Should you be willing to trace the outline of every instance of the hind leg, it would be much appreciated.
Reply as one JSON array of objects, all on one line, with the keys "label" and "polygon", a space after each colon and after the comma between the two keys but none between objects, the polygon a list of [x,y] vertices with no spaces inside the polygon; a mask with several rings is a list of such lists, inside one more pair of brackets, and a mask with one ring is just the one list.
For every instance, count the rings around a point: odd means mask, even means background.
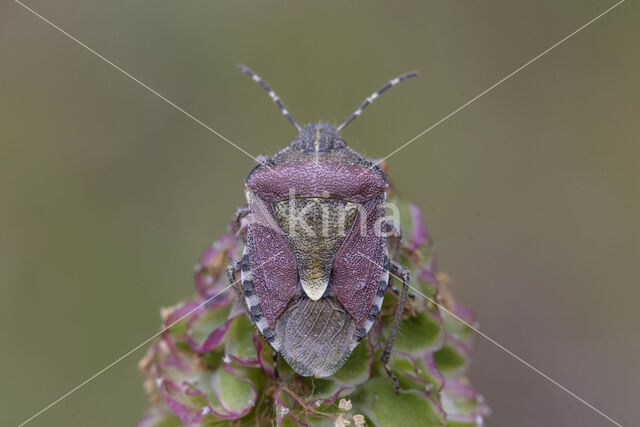
[{"label": "hind leg", "polygon": [[278,361],[278,352],[272,347],[273,356],[274,368],[274,376],[276,380],[279,380]]},{"label": "hind leg", "polygon": [[384,220],[384,226],[383,231],[385,234],[387,241],[387,246],[390,253],[390,258],[396,258],[399,256],[402,249],[402,231],[398,224],[388,220]]},{"label": "hind leg", "polygon": [[387,339],[386,344],[381,357],[381,361],[387,373],[394,381],[396,394],[399,393],[400,384],[398,378],[393,373],[388,364],[396,335],[401,321],[407,296],[408,296],[409,276],[409,271],[401,265],[391,260],[390,267],[390,272],[395,276],[401,278],[403,283],[402,290],[398,298],[398,306],[397,306],[393,323],[392,328]]},{"label": "hind leg", "polygon": [[[389,290],[390,290],[397,296],[399,296],[401,292],[401,291],[396,288],[395,286],[391,285],[389,285]],[[410,293],[407,293],[407,297],[413,299],[415,299],[415,295]]]},{"label": "hind leg", "polygon": [[[384,223],[384,231],[387,235],[387,242],[388,248],[391,254],[390,258],[396,258],[400,253],[403,249],[402,242],[402,231],[398,224],[392,221],[386,220]],[[389,284],[389,288],[396,296],[400,296],[400,291],[392,285],[390,280]],[[399,275],[401,274],[398,269],[403,269],[402,266],[397,265],[396,272],[395,274]],[[407,297],[414,299],[415,295],[409,293]]]}]

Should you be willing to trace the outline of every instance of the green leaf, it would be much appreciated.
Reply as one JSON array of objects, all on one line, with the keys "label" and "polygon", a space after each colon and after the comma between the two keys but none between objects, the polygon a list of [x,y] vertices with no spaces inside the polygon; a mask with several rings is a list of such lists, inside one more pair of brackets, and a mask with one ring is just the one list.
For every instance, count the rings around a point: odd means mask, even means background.
[{"label": "green leaf", "polygon": [[286,417],[282,420],[281,427],[299,427],[297,423],[296,423],[288,417]]},{"label": "green leaf", "polygon": [[441,332],[441,326],[439,320],[427,312],[419,312],[416,316],[403,320],[396,336],[396,340],[393,349],[412,353],[430,349],[436,348],[440,345],[442,337]]},{"label": "green leaf", "polygon": [[441,349],[434,353],[434,360],[439,371],[446,375],[460,370],[467,364],[467,360],[464,354],[463,354],[457,349],[449,343],[446,343]]},{"label": "green leaf", "polygon": [[257,359],[256,350],[252,340],[252,336],[256,328],[251,323],[247,316],[242,315],[235,318],[232,322],[227,333],[225,340],[225,353],[231,355],[241,358],[245,360],[252,359]]},{"label": "green leaf", "polygon": [[214,374],[212,378],[212,390],[214,390],[220,400],[220,403],[228,410],[238,413],[246,411],[249,408],[254,406],[256,402],[255,390],[248,382],[228,372],[220,367]]},{"label": "green leaf", "polygon": [[164,419],[160,420],[157,420],[159,421],[152,426],[156,427],[180,427],[183,425],[178,417],[173,414],[169,415],[167,415]]},{"label": "green leaf", "polygon": [[183,425],[180,419],[167,407],[156,408],[154,407],[147,415],[143,421],[139,425],[139,427],[180,427]]},{"label": "green leaf", "polygon": [[447,423],[447,427],[476,427],[479,425],[475,422],[462,422],[452,421],[448,421]]},{"label": "green leaf", "polygon": [[367,380],[370,374],[371,360],[372,356],[364,340],[354,349],[354,350],[340,370],[333,375],[333,377],[339,384],[347,386],[356,385],[362,383]]},{"label": "green leaf", "polygon": [[443,386],[441,377],[435,376],[425,364],[421,358],[416,358],[415,363],[407,355],[396,353],[391,357],[390,366],[394,373],[399,379],[403,388],[411,388],[420,391],[425,391],[427,385],[419,380],[427,381],[431,386],[431,390],[438,390]]},{"label": "green leaf", "polygon": [[419,426],[444,426],[445,422],[442,413],[435,403],[423,393],[413,390],[408,391],[400,390],[399,396],[395,394],[393,384],[389,379],[380,377],[381,378],[373,378],[358,388],[357,392],[352,395],[352,400],[359,410],[363,412],[375,426],[381,426],[412,427]]},{"label": "green leaf", "polygon": [[403,231],[403,235],[407,236],[411,235],[413,224],[411,217],[409,206],[408,202],[404,200],[398,198],[393,195],[390,195],[387,200],[387,204],[394,204],[398,208],[399,214],[400,224],[399,224]]},{"label": "green leaf", "polygon": [[458,319],[448,314],[443,315],[444,321],[444,325],[445,329],[449,335],[458,340],[463,342],[467,342],[471,340],[474,336],[474,330],[466,324],[462,322]]},{"label": "green leaf", "polygon": [[195,320],[191,325],[189,332],[190,337],[199,345],[205,342],[205,341],[213,331],[220,327],[228,320],[228,316],[231,306],[227,305],[228,306],[210,307]]},{"label": "green leaf", "polygon": [[328,399],[337,393],[341,386],[331,379],[317,378],[309,377],[305,377],[305,381],[307,382],[307,387],[311,390],[313,390],[313,394],[309,397],[314,400],[319,399]]}]

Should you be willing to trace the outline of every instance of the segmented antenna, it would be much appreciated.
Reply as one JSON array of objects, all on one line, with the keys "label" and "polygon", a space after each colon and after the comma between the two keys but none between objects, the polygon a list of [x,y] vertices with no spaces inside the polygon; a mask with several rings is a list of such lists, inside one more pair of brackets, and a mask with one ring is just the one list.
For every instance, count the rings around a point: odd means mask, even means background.
[{"label": "segmented antenna", "polygon": [[365,108],[369,105],[380,95],[384,92],[391,87],[396,85],[400,82],[406,79],[419,75],[418,71],[414,71],[402,75],[395,78],[389,81],[383,86],[364,101],[362,105],[351,115],[351,117],[339,126],[338,126],[337,130],[340,131],[346,127],[350,123],[362,113]]},{"label": "segmented antenna", "polygon": [[252,70],[244,65],[241,64],[237,66],[242,72],[246,74],[250,77],[262,87],[269,95],[279,108],[284,116],[288,119],[291,124],[300,132],[301,128],[295,121],[284,106],[280,99],[267,83]]}]

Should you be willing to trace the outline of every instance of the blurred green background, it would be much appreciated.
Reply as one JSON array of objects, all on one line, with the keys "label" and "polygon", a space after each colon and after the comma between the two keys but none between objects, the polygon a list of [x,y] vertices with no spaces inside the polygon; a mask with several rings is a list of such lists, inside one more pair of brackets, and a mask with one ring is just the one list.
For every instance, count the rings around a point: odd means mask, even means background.
[{"label": "blurred green background", "polygon": [[[193,294],[192,267],[202,250],[221,233],[243,197],[243,181],[253,164],[252,160],[11,1],[0,2],[0,425],[18,424],[156,332],[160,323],[158,309]],[[640,262],[639,84],[640,58],[637,2],[627,2],[388,160],[396,188],[421,207],[439,253],[440,268],[454,276],[457,299],[474,309],[484,332],[623,424],[637,422],[640,338],[638,311]],[[296,135],[293,129],[256,85],[234,68],[238,62],[250,65],[273,86],[299,123],[322,120],[338,124],[388,78],[416,68],[423,74],[389,92],[342,133],[355,149],[372,158],[385,155],[612,5],[610,0],[525,1],[333,2],[56,1],[32,0],[27,4],[254,155],[275,153]],[[479,339],[471,376],[493,409],[489,426],[606,426],[603,418],[489,342]],[[136,366],[145,349],[141,349],[33,421],[32,426],[124,426],[136,424],[147,405]]]}]

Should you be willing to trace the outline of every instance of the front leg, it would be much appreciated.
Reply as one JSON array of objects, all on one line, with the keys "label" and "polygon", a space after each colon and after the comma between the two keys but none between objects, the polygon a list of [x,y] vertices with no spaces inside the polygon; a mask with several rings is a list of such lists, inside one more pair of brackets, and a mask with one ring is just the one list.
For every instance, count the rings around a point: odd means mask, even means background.
[{"label": "front leg", "polygon": [[421,260],[422,259],[420,251],[410,248],[412,247],[406,243],[408,242],[403,242],[403,232],[399,225],[392,221],[385,220],[383,224],[383,232],[387,240],[387,245],[391,258],[398,259],[401,254],[403,254],[413,259]]},{"label": "front leg", "polygon": [[[404,249],[402,245],[402,230],[399,225],[392,221],[386,220],[384,222],[384,232],[386,233],[388,246],[391,253],[391,258],[396,257],[400,254],[400,251]],[[389,288],[396,296],[400,296],[400,291],[390,283]],[[408,297],[414,299],[416,295],[408,294]],[[400,265],[399,268],[403,268]]]},{"label": "front leg", "polygon": [[407,297],[410,277],[408,269],[394,261],[391,261],[390,266],[390,273],[396,277],[400,277],[403,283],[402,290],[398,298],[398,303],[395,314],[392,328],[387,339],[386,344],[381,357],[381,361],[387,373],[394,381],[396,394],[399,393],[400,384],[398,378],[393,373],[388,365],[395,338],[402,318]]},{"label": "front leg", "polygon": [[247,205],[242,207],[238,208],[233,218],[231,227],[232,231],[236,232],[240,231],[242,227],[242,222],[241,224],[242,219],[249,215],[250,211],[250,209]]},{"label": "front leg", "polygon": [[250,213],[250,209],[248,206],[244,206],[237,209],[235,215],[234,213],[233,222],[235,223],[239,226],[240,225],[240,221]]},{"label": "front leg", "polygon": [[389,220],[385,220],[383,224],[383,231],[386,237],[387,241],[387,245],[390,252],[390,258],[396,258],[400,255],[400,251],[402,250],[402,231],[398,224]]},{"label": "front leg", "polygon": [[226,269],[228,280],[235,292],[238,299],[242,304],[244,308],[246,313],[250,313],[246,303],[243,290],[241,285],[239,284],[240,280],[236,280],[236,275],[241,269],[241,260],[237,260],[231,262]]}]

